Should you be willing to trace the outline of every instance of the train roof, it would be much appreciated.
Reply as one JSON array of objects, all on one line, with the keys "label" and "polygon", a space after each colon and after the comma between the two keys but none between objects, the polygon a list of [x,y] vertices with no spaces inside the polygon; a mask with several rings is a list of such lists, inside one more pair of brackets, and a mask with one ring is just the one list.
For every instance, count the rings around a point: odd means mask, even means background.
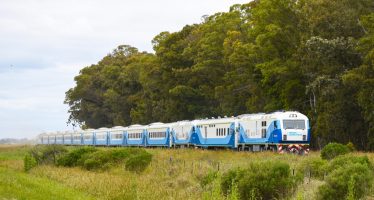
[{"label": "train roof", "polygon": [[299,112],[295,111],[274,111],[276,112],[269,113],[265,113],[247,114],[240,115],[236,118],[241,119],[249,119],[258,120],[275,119],[279,119],[292,118],[299,117],[303,118],[307,118],[307,117]]},{"label": "train roof", "polygon": [[233,122],[235,121],[235,117],[226,117],[222,118],[218,118],[206,119],[201,119],[192,121],[194,125],[195,124],[197,125],[204,124],[211,124],[228,123]]},{"label": "train roof", "polygon": [[111,129],[106,127],[101,127],[101,128],[94,130],[97,132],[103,132],[108,131]]},{"label": "train roof", "polygon": [[132,125],[128,127],[127,126],[127,130],[139,130],[144,129],[147,127],[145,125],[135,124],[133,125]]},{"label": "train roof", "polygon": [[148,129],[153,128],[166,128],[171,126],[175,123],[169,123],[155,122],[157,123],[152,123],[147,126]]},{"label": "train roof", "polygon": [[179,121],[171,123],[170,122],[170,126],[186,125],[193,125],[193,122],[188,120],[181,120],[183,121]]},{"label": "train roof", "polygon": [[124,130],[128,129],[128,127],[118,126],[114,126],[116,127],[113,127],[109,130],[111,131]]}]

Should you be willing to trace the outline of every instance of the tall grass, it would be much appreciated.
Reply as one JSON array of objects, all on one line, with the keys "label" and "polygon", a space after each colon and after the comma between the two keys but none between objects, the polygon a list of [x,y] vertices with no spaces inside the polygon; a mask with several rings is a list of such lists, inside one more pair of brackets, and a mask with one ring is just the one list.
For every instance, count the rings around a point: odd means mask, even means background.
[{"label": "tall grass", "polygon": [[[319,152],[311,152],[309,156],[284,155],[268,152],[255,153],[243,152],[235,152],[228,150],[211,151],[196,149],[147,149],[145,150],[153,155],[151,163],[143,172],[138,174],[125,170],[125,163],[121,163],[104,171],[88,171],[79,167],[57,167],[50,165],[44,165],[38,166],[30,170],[28,174],[22,172],[23,170],[22,160],[25,154],[17,157],[21,148],[24,154],[27,152],[27,147],[7,147],[5,152],[0,146],[0,157],[6,157],[7,159],[0,160],[0,168],[6,169],[5,174],[14,173],[18,174],[24,177],[33,178],[39,182],[50,181],[52,184],[46,184],[45,190],[50,192],[42,192],[46,195],[52,193],[59,199],[67,198],[65,194],[77,195],[83,198],[108,199],[212,199],[222,193],[219,184],[221,178],[213,178],[211,186],[205,187],[202,184],[202,178],[209,176],[209,173],[217,172],[217,177],[234,168],[248,168],[252,162],[264,162],[269,161],[274,162],[281,161],[289,164],[291,173],[296,173],[297,170],[304,170],[306,161],[320,158]],[[292,199],[305,199],[303,200],[315,199],[318,187],[324,183],[323,177],[316,178],[304,172],[304,181],[300,183]],[[228,196],[219,195],[221,199],[237,199],[239,195],[235,185],[231,192]],[[0,191],[0,198],[10,198],[23,199],[18,196],[5,196]],[[369,159],[374,163],[374,154],[367,153]],[[20,184],[24,187],[29,186],[21,180]],[[365,153],[354,153],[356,157]],[[33,187],[35,190],[39,186],[43,188],[43,185]],[[370,195],[374,196],[374,191],[373,189]],[[10,192],[13,188],[7,188]],[[53,193],[54,190],[58,191]]]}]

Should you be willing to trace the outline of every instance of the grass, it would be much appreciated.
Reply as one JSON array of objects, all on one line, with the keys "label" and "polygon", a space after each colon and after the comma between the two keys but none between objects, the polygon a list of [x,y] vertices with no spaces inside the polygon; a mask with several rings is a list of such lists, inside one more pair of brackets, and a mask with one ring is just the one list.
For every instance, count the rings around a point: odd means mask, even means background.
[{"label": "grass", "polygon": [[53,180],[33,175],[35,174],[28,174],[23,172],[23,157],[30,148],[30,146],[8,145],[0,145],[0,199],[95,199],[89,195],[73,189]]},{"label": "grass", "polygon": [[[195,149],[146,149],[149,153],[153,154],[153,159],[149,167],[143,173],[138,174],[125,170],[124,164],[113,167],[106,171],[88,171],[79,167],[69,168],[44,165],[34,168],[28,173],[23,172],[23,165],[22,160],[24,155],[30,147],[26,146],[0,146],[0,199],[70,199],[188,199],[212,199],[217,188],[207,191],[201,186],[201,178],[212,171],[217,171],[221,174],[232,168],[243,168],[255,161],[283,161],[289,163],[292,170],[297,170],[301,162],[312,157],[318,157],[320,152],[313,152],[308,156],[282,155],[269,152],[254,153],[244,152],[233,152],[229,150],[210,151]],[[310,179],[306,176],[303,183],[299,185],[293,199],[314,199],[318,188],[324,181]],[[374,153],[354,153],[358,155],[366,154],[374,164]],[[374,198],[374,187],[367,199]]]},{"label": "grass", "polygon": [[93,199],[87,195],[74,190],[49,179],[26,174],[26,173],[19,172],[1,167],[0,170],[0,197],[4,199],[62,199]]}]

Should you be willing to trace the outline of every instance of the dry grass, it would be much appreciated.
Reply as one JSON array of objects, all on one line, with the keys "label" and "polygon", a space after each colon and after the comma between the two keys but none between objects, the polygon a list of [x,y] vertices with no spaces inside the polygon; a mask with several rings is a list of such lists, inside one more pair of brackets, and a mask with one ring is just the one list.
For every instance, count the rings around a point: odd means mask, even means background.
[{"label": "dry grass", "polygon": [[[108,172],[92,172],[77,168],[58,168],[50,166],[42,166],[36,168],[31,172],[37,176],[46,177],[68,186],[90,194],[100,199],[201,199],[204,192],[200,186],[201,177],[205,176],[209,171],[218,170],[222,173],[230,169],[238,167],[246,167],[250,162],[262,160],[260,161],[274,160],[285,161],[291,164],[291,167],[296,168],[298,162],[308,158],[294,155],[281,155],[268,152],[259,153],[237,152],[233,152],[228,150],[210,151],[195,149],[148,149],[148,151],[154,155],[153,160],[145,172],[138,174],[125,171],[122,166],[112,169]],[[313,153],[309,156],[318,156],[318,153]]]},{"label": "dry grass", "polygon": [[[228,150],[219,150],[215,151],[211,150],[191,149],[147,149],[147,151],[153,154],[153,159],[149,167],[142,174],[136,174],[125,170],[123,166],[117,166],[105,172],[93,171],[89,171],[79,168],[69,168],[49,166],[40,166],[31,170],[29,176],[35,177],[45,180],[49,180],[63,187],[69,188],[80,194],[84,194],[88,197],[94,197],[97,199],[202,199],[206,194],[200,184],[201,178],[211,171],[219,171],[221,174],[230,169],[239,167],[243,168],[247,166],[252,162],[265,161],[283,161],[289,163],[292,169],[297,170],[300,163],[309,158],[319,156],[319,152],[311,152],[309,156],[282,155],[270,152],[253,153],[245,152],[235,152]],[[20,146],[16,147],[12,146],[0,146],[0,167],[17,171],[21,171],[23,167],[21,154],[26,152],[29,147]],[[293,199],[314,199],[318,188],[324,182],[307,178],[299,187],[294,195]],[[367,155],[374,164],[374,153],[356,153],[356,155]],[[374,188],[371,196],[374,196]]]}]

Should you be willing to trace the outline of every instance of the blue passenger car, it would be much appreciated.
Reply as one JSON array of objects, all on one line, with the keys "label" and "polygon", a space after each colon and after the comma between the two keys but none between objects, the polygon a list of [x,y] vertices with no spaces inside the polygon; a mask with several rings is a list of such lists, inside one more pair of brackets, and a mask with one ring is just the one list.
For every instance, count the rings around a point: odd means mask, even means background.
[{"label": "blue passenger car", "polygon": [[213,119],[197,120],[193,121],[194,127],[194,131],[191,137],[191,143],[196,146],[206,147],[223,147],[236,148],[235,135],[235,118],[233,117],[225,118]]},{"label": "blue passenger car", "polygon": [[100,146],[107,146],[109,141],[109,136],[108,138],[109,130],[109,129],[105,127],[101,128],[100,128],[94,131],[94,136],[95,140],[94,144]]},{"label": "blue passenger car", "polygon": [[146,128],[145,126],[136,124],[137,125],[132,125],[127,128],[125,135],[127,140],[126,141],[127,146],[145,146],[145,136]]},{"label": "blue passenger car", "polygon": [[153,123],[149,125],[146,127],[145,138],[145,146],[158,146],[171,147],[171,142],[170,137],[171,139],[170,125],[172,124],[166,124],[158,122],[157,123]]},{"label": "blue passenger car", "polygon": [[50,134],[48,137],[48,144],[56,144],[56,135]]},{"label": "blue passenger car", "polygon": [[44,135],[43,133],[40,137],[41,139],[41,143],[39,144],[49,144],[49,142],[48,135],[44,133]]},{"label": "blue passenger car", "polygon": [[179,121],[172,124],[171,124],[172,144],[173,146],[178,147],[182,147],[189,146],[190,144],[190,142],[191,136],[194,130],[193,127],[193,123],[190,121]]},{"label": "blue passenger car", "polygon": [[62,145],[64,143],[63,138],[63,133],[61,132],[57,132],[57,134],[55,136],[55,144],[59,144]]},{"label": "blue passenger car", "polygon": [[88,130],[84,130],[82,137],[83,145],[95,145],[94,140],[95,142],[94,137],[94,129],[86,129]]},{"label": "blue passenger car", "polygon": [[121,126],[117,126],[112,128],[109,130],[109,144],[107,145],[114,146],[125,146],[126,144],[126,140],[125,133],[127,129],[127,128]]},{"label": "blue passenger car", "polygon": [[64,145],[72,145],[72,133],[67,131],[63,136]]},{"label": "blue passenger car", "polygon": [[82,141],[83,137],[82,139],[83,133],[83,131],[77,131],[79,132],[74,132],[72,135],[73,138],[71,139],[73,139],[72,142],[73,145],[82,145],[83,143]]}]

